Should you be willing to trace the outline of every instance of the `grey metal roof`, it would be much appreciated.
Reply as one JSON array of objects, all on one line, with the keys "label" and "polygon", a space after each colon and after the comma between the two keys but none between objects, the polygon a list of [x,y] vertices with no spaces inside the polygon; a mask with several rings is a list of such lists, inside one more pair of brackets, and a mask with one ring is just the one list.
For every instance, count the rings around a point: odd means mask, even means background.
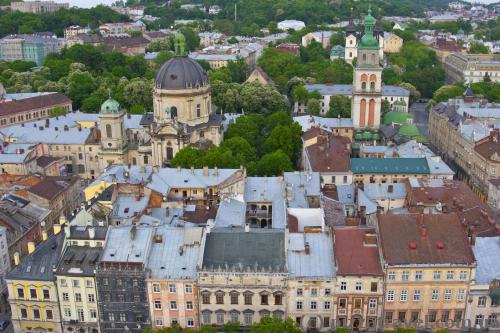
[{"label": "grey metal roof", "polygon": [[252,229],[248,232],[234,229],[215,229],[207,234],[202,265],[204,270],[220,269],[225,271],[244,270],[249,270],[252,272],[260,272],[263,270],[277,272],[286,272],[285,243],[284,231],[279,230],[256,230]]},{"label": "grey metal roof", "polygon": [[246,203],[236,199],[225,199],[220,203],[215,220],[215,228],[226,227],[244,227],[246,219]]},{"label": "grey metal roof", "polygon": [[353,123],[351,118],[330,118],[315,116],[308,115],[304,116],[297,116],[292,119],[301,125],[303,133],[313,127],[320,127],[327,130],[330,130],[330,128],[353,128]]},{"label": "grey metal roof", "polygon": [[[333,244],[331,236],[327,233],[311,233],[307,234],[301,233],[290,233],[288,241],[288,265],[290,277],[299,278],[334,278],[335,274]],[[310,247],[308,255],[305,250],[306,243]]]},{"label": "grey metal roof", "polygon": [[94,276],[94,271],[95,269],[102,251],[102,247],[78,246],[68,246],[66,249],[59,263],[55,272],[56,275],[92,276]]},{"label": "grey metal roof", "polygon": [[286,184],[287,206],[294,208],[309,208],[307,197],[320,195],[320,176],[318,172],[307,173],[303,172],[285,172],[283,176]]},{"label": "grey metal roof", "polygon": [[101,259],[104,262],[120,262],[145,263],[149,255],[153,233],[153,229],[149,227],[123,226],[117,227],[110,227],[106,244]]},{"label": "grey metal roof", "polygon": [[209,84],[207,76],[200,64],[188,57],[177,57],[172,58],[162,65],[158,71],[156,76],[155,83],[156,88],[162,89],[173,90],[193,88],[206,86]]},{"label": "grey metal roof", "polygon": [[89,232],[90,228],[94,229],[94,237],[91,239],[105,241],[108,228],[107,226],[85,226],[72,225],[70,228],[70,236],[66,238],[69,240],[90,240]]},{"label": "grey metal roof", "polygon": [[60,232],[59,234],[53,235],[43,242],[38,245],[34,252],[24,257],[20,264],[7,274],[6,279],[9,280],[19,280],[42,281],[53,281],[53,270],[56,266],[64,243],[64,233]]},{"label": "grey metal roof", "polygon": [[378,204],[376,202],[366,195],[364,191],[360,189],[358,189],[358,200],[357,207],[359,211],[361,207],[365,207],[365,210],[366,214],[371,214],[376,213]]},{"label": "grey metal roof", "polygon": [[[406,185],[403,183],[381,183],[375,184],[375,183],[364,184],[364,191],[367,196],[371,199],[377,200],[380,199],[400,199],[406,197]],[[392,192],[389,191],[389,187],[392,187]]]},{"label": "grey metal roof", "polygon": [[494,279],[500,278],[500,237],[477,237],[475,246],[472,248],[477,262],[476,275],[476,282],[482,284],[489,284]]},{"label": "grey metal roof", "polygon": [[192,279],[196,278],[196,267],[200,253],[203,228],[175,228],[162,226],[155,228],[154,239],[152,242],[150,254],[148,260],[147,267],[150,271],[150,278],[155,279]]}]

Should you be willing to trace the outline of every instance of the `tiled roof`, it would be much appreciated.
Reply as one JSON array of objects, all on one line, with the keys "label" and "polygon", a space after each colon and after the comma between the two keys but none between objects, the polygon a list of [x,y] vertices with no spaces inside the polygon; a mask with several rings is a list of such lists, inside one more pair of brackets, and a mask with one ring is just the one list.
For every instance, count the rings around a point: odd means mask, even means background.
[{"label": "tiled roof", "polygon": [[383,274],[380,261],[378,248],[377,244],[365,244],[365,233],[373,234],[376,231],[372,228],[354,227],[336,227],[334,230],[334,246],[336,259],[337,275],[373,275],[380,276]]},{"label": "tiled roof", "polygon": [[59,93],[52,93],[24,99],[18,100],[14,100],[0,103],[0,116],[15,114],[32,110],[40,109],[45,108],[49,108],[72,103],[70,99],[63,95]]},{"label": "tiled roof", "polygon": [[52,200],[65,191],[70,186],[76,182],[78,178],[70,176],[67,177],[62,176],[58,177],[47,177],[37,184],[29,188],[28,191],[40,197],[44,198],[48,200]]},{"label": "tiled roof", "polygon": [[329,136],[319,136],[317,143],[307,147],[306,150],[312,170],[316,172],[349,172],[351,167],[350,158],[350,151],[349,147],[351,142],[349,138],[340,136],[331,135]]},{"label": "tiled roof", "polygon": [[419,264],[455,264],[472,265],[475,260],[465,232],[456,214],[382,214],[378,216],[380,237],[384,259],[387,264],[392,265]]}]

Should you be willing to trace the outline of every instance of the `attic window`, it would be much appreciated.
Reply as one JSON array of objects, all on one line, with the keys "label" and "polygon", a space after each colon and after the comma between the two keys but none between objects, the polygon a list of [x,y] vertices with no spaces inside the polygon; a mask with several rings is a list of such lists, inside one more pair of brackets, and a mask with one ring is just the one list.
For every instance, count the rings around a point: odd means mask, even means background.
[{"label": "attic window", "polygon": [[128,207],[124,209],[124,213],[129,213],[129,208]]},{"label": "attic window", "polygon": [[185,178],[184,183],[188,183],[188,180],[186,179]]},{"label": "attic window", "polygon": [[172,74],[171,73],[170,78],[173,80],[177,79],[177,75]]}]

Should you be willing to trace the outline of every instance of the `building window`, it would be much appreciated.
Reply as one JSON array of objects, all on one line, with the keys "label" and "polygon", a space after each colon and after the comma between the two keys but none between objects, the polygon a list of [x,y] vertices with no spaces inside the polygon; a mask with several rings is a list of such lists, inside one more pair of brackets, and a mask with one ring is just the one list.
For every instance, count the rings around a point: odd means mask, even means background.
[{"label": "building window", "polygon": [[375,299],[370,299],[369,302],[369,308],[371,309],[375,309],[377,306],[377,300]]},{"label": "building window", "polygon": [[486,306],[486,302],[487,298],[484,296],[480,297],[478,299],[478,307],[484,307]]},{"label": "building window", "polygon": [[154,284],[152,285],[153,293],[160,293],[160,285],[158,284]]},{"label": "building window", "polygon": [[393,312],[389,311],[388,310],[385,314],[385,322],[389,324],[393,322]]},{"label": "building window", "polygon": [[202,303],[205,304],[210,304],[210,294],[207,292],[203,292],[202,295]]},{"label": "building window", "polygon": [[36,308],[34,308],[33,311],[33,318],[36,319],[40,319],[40,310]]},{"label": "building window", "polygon": [[154,309],[157,310],[161,310],[162,308],[161,301],[154,301]]},{"label": "building window", "polygon": [[163,319],[158,317],[159,318],[155,318],[155,325],[159,327],[162,327],[163,325]]},{"label": "building window", "polygon": [[198,104],[196,106],[196,116],[199,118],[201,115],[201,106],[202,105]]},{"label": "building window", "polygon": [[253,322],[253,315],[250,313],[245,313],[244,316],[244,324],[247,326],[251,325]]},{"label": "building window", "polygon": [[275,295],[274,296],[274,304],[276,305],[280,305],[284,304],[282,302],[282,296],[281,294],[277,294]]},{"label": "building window", "polygon": [[433,276],[434,280],[440,280],[441,278],[441,271],[434,271]]},{"label": "building window", "polygon": [[448,310],[444,310],[442,314],[442,318],[441,318],[443,322],[448,322],[449,318],[450,311]]},{"label": "building window", "polygon": [[190,294],[192,294],[193,290],[192,285],[188,284],[186,285],[185,286],[185,293]]},{"label": "building window", "polygon": [[484,318],[484,316],[482,315],[476,315],[475,321],[475,325],[479,325],[482,326]]},{"label": "building window", "polygon": [[30,289],[30,298],[35,299],[37,298],[37,290],[35,289]]},{"label": "building window", "polygon": [[467,272],[465,271],[460,271],[460,280],[466,280],[467,278]]},{"label": "building window", "polygon": [[447,280],[453,280],[454,278],[454,272],[452,271],[447,271]]},{"label": "building window", "polygon": [[216,315],[216,319],[217,325],[223,325],[224,323],[224,313],[217,313]]},{"label": "building window", "polygon": [[444,293],[444,300],[446,301],[450,301],[452,298],[452,290],[448,289],[446,289]]},{"label": "building window", "polygon": [[41,292],[43,292],[43,299],[45,300],[50,299],[50,293],[48,289],[45,289]]},{"label": "building window", "polygon": [[92,288],[93,286],[93,281],[91,280],[86,280],[86,287],[88,288]]},{"label": "building window", "polygon": [[177,310],[177,305],[176,301],[171,301],[170,304],[170,309],[173,310]]},{"label": "building window", "polygon": [[311,295],[312,297],[316,297],[318,295],[318,291],[317,288],[312,288],[311,291]]},{"label": "building window", "polygon": [[216,293],[216,304],[224,304],[223,299],[223,293],[219,292],[220,293]]},{"label": "building window", "polygon": [[192,318],[188,318],[187,321],[187,326],[190,327],[194,327],[194,319]]},{"label": "building window", "polygon": [[97,310],[95,309],[90,309],[89,311],[89,315],[90,319],[94,319],[93,320],[97,318]]},{"label": "building window", "polygon": [[261,296],[261,305],[268,305],[268,295],[266,294],[262,295]]},{"label": "building window", "polygon": [[324,308],[325,310],[329,310],[331,308],[331,304],[330,301],[325,301],[324,304]]},{"label": "building window", "polygon": [[110,124],[106,124],[105,129],[106,133],[106,137],[109,138],[113,137],[112,136],[112,129]]},{"label": "building window", "polygon": [[244,297],[244,301],[245,305],[252,305],[252,294],[245,294]]},{"label": "building window", "polygon": [[80,308],[81,309],[77,309],[78,320],[82,322],[85,321],[84,314],[84,310]]},{"label": "building window", "polygon": [[23,308],[21,308],[20,311],[20,317],[24,319],[28,317],[27,313],[27,309]]},{"label": "building window", "polygon": [[202,316],[203,323],[206,325],[210,325],[211,323],[211,314],[209,313],[203,313]]},{"label": "building window", "polygon": [[431,300],[438,300],[439,296],[439,290],[434,289],[433,291],[432,289]]},{"label": "building window", "polygon": [[342,291],[346,291],[347,289],[347,282],[343,281],[342,281],[340,286],[340,290]]},{"label": "building window", "polygon": [[416,301],[420,301],[421,297],[421,291],[417,289],[415,291],[414,289],[413,300]]},{"label": "building window", "polygon": [[361,307],[361,303],[362,305],[361,299],[357,298],[358,299],[354,299],[354,308],[356,309],[360,309]]},{"label": "building window", "polygon": [[230,294],[230,298],[231,304],[238,304],[238,293],[234,292]]},{"label": "building window", "polygon": [[457,296],[457,300],[459,301],[463,301],[465,296],[465,290],[461,289],[459,290],[458,291]]},{"label": "building window", "polygon": [[186,309],[189,310],[193,310],[193,302],[191,301],[187,301],[186,304]]},{"label": "building window", "polygon": [[311,301],[310,306],[311,310],[316,310],[317,308],[317,302],[315,301]]},{"label": "building window", "polygon": [[121,322],[125,322],[127,321],[126,318],[126,313],[120,313],[120,320]]},{"label": "building window", "polygon": [[393,290],[389,290],[387,293],[387,301],[394,301],[395,295],[395,291]]},{"label": "building window", "polygon": [[430,310],[428,316],[428,321],[431,322],[435,322],[436,320],[436,311],[432,310]]},{"label": "building window", "polygon": [[169,287],[169,292],[171,293],[175,293],[176,291],[176,286],[174,284],[170,284]]},{"label": "building window", "polygon": [[396,273],[393,271],[392,271],[388,273],[388,280],[393,281],[394,281],[396,277]]},{"label": "building window", "polygon": [[408,281],[409,279],[409,271],[403,271],[402,274],[402,280],[404,281]]},{"label": "building window", "polygon": [[331,294],[331,289],[329,288],[325,288],[325,296],[330,296]]},{"label": "building window", "polygon": [[64,308],[64,316],[67,318],[71,318],[71,312],[70,308],[66,308],[68,307]]},{"label": "building window", "polygon": [[455,310],[454,319],[456,321],[461,321],[462,319],[462,311],[458,310]]},{"label": "building window", "polygon": [[345,299],[340,299],[339,302],[339,308],[344,309],[346,308],[347,300]]},{"label": "building window", "polygon": [[303,289],[301,288],[297,288],[296,295],[298,296],[302,296],[303,294]]},{"label": "building window", "polygon": [[405,302],[407,301],[408,291],[409,290],[401,290],[400,295],[400,301]]},{"label": "building window", "polygon": [[93,294],[88,294],[88,302],[93,303],[95,302],[95,295]]},{"label": "building window", "polygon": [[47,309],[46,312],[46,319],[48,320],[52,320],[53,318],[53,311],[49,309]]},{"label": "building window", "polygon": [[115,320],[114,313],[109,313],[108,316],[108,320],[110,321],[114,321]]},{"label": "building window", "polygon": [[75,301],[78,302],[82,302],[82,298],[80,293],[75,293]]},{"label": "building window", "polygon": [[371,282],[371,289],[370,287],[371,292],[377,292],[378,288],[378,283],[376,282]]},{"label": "building window", "polygon": [[416,271],[415,274],[415,280],[417,281],[421,281],[423,277],[423,272],[421,271]]},{"label": "building window", "polygon": [[303,302],[301,301],[297,301],[296,304],[296,310],[302,310],[303,308]]},{"label": "building window", "polygon": [[360,282],[356,282],[355,286],[355,290],[357,291],[361,291],[362,289],[362,283]]}]

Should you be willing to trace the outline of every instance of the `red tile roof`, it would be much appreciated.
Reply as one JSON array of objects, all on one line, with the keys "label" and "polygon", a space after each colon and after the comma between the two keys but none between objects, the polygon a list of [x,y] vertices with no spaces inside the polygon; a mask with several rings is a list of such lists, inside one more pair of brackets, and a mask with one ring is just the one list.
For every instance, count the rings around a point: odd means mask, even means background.
[{"label": "red tile roof", "polygon": [[306,150],[312,170],[316,172],[347,172],[351,170],[350,159],[350,139],[346,137],[334,135],[327,136],[319,135],[317,143],[307,147]]},{"label": "red tile roof", "polygon": [[500,163],[500,132],[497,130],[491,132],[489,136],[478,142],[475,146],[475,151],[488,160],[498,162]]},{"label": "red tile roof", "polygon": [[59,93],[50,94],[33,97],[20,100],[16,100],[8,101],[0,103],[0,116],[14,114],[27,111],[54,107],[69,104],[71,105],[72,101],[67,97]]},{"label": "red tile roof", "polygon": [[379,276],[383,274],[379,256],[379,250],[377,245],[369,245],[364,242],[366,233],[375,233],[374,228],[358,227],[334,227],[334,247],[337,270],[337,275],[372,275]]},{"label": "red tile roof", "polygon": [[464,229],[455,213],[448,214],[380,214],[378,217],[380,241],[385,262],[390,265],[421,264],[462,264],[469,265],[474,263],[475,259]]},{"label": "red tile roof", "polygon": [[37,196],[44,198],[50,201],[54,199],[66,190],[67,190],[70,185],[77,181],[78,177],[66,176],[68,177],[60,176],[55,176],[53,177],[47,177],[35,185],[30,187],[27,191]]},{"label": "red tile roof", "polygon": [[496,224],[500,225],[500,212],[492,208],[482,201],[464,182],[453,180],[433,180],[427,181],[420,179],[411,181],[413,185],[410,185],[410,181],[406,181],[408,206],[422,209],[426,207],[430,207],[434,208],[440,205],[443,213],[456,213],[461,223],[468,229],[473,228],[478,236],[494,236],[498,234],[496,230]]}]

